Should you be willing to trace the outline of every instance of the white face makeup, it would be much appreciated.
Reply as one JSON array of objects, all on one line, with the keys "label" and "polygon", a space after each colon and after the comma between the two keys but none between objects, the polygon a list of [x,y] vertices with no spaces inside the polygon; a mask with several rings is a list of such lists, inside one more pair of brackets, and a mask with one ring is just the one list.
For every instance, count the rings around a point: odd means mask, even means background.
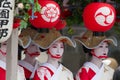
[{"label": "white face makeup", "polygon": [[109,51],[108,47],[108,43],[106,42],[101,43],[97,48],[96,48],[92,51],[94,55],[98,56],[97,57],[102,59],[107,58],[108,52]]},{"label": "white face makeup", "polygon": [[7,44],[7,42],[2,42],[4,43],[1,43],[0,51],[4,57],[5,56],[6,56]]},{"label": "white face makeup", "polygon": [[31,57],[35,57],[40,55],[40,52],[39,47],[32,42],[27,49],[27,54],[31,56]]},{"label": "white face makeup", "polygon": [[56,58],[58,59],[62,57],[64,51],[64,47],[63,42],[59,41],[58,41],[52,45],[49,49],[49,55],[50,53],[51,57]]}]

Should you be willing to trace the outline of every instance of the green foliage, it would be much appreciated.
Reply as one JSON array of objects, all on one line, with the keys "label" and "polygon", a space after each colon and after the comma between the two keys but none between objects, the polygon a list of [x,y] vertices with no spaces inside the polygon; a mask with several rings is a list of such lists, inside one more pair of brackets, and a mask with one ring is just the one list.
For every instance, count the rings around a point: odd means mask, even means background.
[{"label": "green foliage", "polygon": [[29,10],[31,8],[30,4],[25,4],[25,9]]},{"label": "green foliage", "polygon": [[120,3],[120,0],[114,0],[118,3]]},{"label": "green foliage", "polygon": [[[39,13],[41,9],[41,7],[38,2],[38,0],[36,0],[36,2],[33,1],[35,0],[16,0],[16,5],[15,5],[17,9],[17,5],[20,3],[23,3],[24,7],[25,8],[21,9],[19,7],[19,14],[17,14],[14,16],[21,19],[20,26],[21,29],[25,28],[29,25],[30,25],[28,21],[28,19],[29,19],[31,15],[28,14],[28,10],[33,9],[33,10],[33,14],[38,11]],[[34,6],[32,9],[32,5],[34,5]]]},{"label": "green foliage", "polygon": [[67,31],[68,34],[71,35],[74,33],[74,29],[73,31],[72,27],[69,26],[68,30]]},{"label": "green foliage", "polygon": [[113,28],[113,29],[117,35],[120,35],[120,23],[116,22]]},{"label": "green foliage", "polygon": [[[87,4],[91,2],[91,0],[68,0],[70,1],[66,4],[70,4],[69,5],[68,9],[71,11],[72,15],[66,18],[67,24],[67,26],[71,26],[75,24],[80,25],[83,23],[82,17],[82,13],[84,8]],[[16,0],[16,4],[21,3],[25,4],[24,5],[24,9],[22,10],[20,10],[20,14],[19,15],[15,15],[19,17],[23,20],[21,23],[21,25],[22,23],[21,28],[26,28],[27,24],[30,24],[26,21],[30,18],[30,14],[29,16],[27,12],[30,8],[31,10],[31,5],[34,4],[33,12],[35,12],[39,11],[40,13],[41,7],[38,2],[38,0],[36,0],[35,4],[34,1],[35,0]],[[64,3],[62,1],[64,0],[55,0],[60,6],[62,11],[62,9],[64,9],[62,4]]]},{"label": "green foliage", "polygon": [[20,24],[20,28],[21,30],[25,28],[27,28],[28,24],[26,21],[22,20],[21,20]]},{"label": "green foliage", "polygon": [[34,12],[38,12],[36,11],[40,12],[41,11],[41,7],[38,2],[38,0],[34,5]]},{"label": "green foliage", "polygon": [[[66,18],[67,24],[67,26],[77,25],[75,24],[80,25],[83,23],[82,17],[82,13],[84,8],[87,4],[91,2],[91,0],[69,0],[69,2],[67,4],[70,6],[66,7],[71,11],[72,15]],[[65,7],[61,4],[63,4],[62,1],[63,0],[55,0],[62,8],[60,9],[65,9],[62,7]]]}]

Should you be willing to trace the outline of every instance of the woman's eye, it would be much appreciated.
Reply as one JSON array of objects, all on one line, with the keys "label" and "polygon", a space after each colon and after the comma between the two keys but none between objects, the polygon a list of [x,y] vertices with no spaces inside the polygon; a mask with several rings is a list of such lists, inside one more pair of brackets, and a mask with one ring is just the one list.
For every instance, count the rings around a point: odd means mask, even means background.
[{"label": "woman's eye", "polygon": [[53,48],[58,48],[55,46],[53,46]]},{"label": "woman's eye", "polygon": [[101,48],[104,46],[99,46]]},{"label": "woman's eye", "polygon": [[62,45],[61,48],[64,48]]},{"label": "woman's eye", "polygon": [[105,47],[108,48],[108,46]]},{"label": "woman's eye", "polygon": [[34,46],[36,45],[32,45],[30,46]]}]

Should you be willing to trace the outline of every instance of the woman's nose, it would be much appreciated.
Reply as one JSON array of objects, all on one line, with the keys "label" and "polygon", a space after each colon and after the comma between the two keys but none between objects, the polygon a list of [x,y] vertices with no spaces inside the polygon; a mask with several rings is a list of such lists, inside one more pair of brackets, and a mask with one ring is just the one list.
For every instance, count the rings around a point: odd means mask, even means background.
[{"label": "woman's nose", "polygon": [[58,48],[57,50],[58,54],[60,52],[60,48]]},{"label": "woman's nose", "polygon": [[106,52],[108,51],[108,48],[103,48],[103,51]]}]

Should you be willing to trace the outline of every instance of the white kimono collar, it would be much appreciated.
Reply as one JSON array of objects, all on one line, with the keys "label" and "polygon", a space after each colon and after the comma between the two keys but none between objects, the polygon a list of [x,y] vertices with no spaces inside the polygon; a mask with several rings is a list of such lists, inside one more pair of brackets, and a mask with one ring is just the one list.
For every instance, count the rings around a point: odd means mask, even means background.
[{"label": "white kimono collar", "polygon": [[[34,66],[29,63],[25,61],[18,61],[19,65],[21,65],[21,66],[26,68],[27,69],[32,72],[34,70]],[[40,64],[38,65],[40,66],[42,64],[38,63],[40,62],[36,60],[36,63]]]},{"label": "white kimono collar", "polygon": [[4,69],[5,71],[6,69],[6,63],[0,60],[0,67]]},{"label": "white kimono collar", "polygon": [[63,66],[62,65],[61,63],[58,68],[56,68],[51,64],[49,63],[45,63],[41,66],[45,66],[52,70],[54,72],[58,71],[56,70],[58,69]]},{"label": "white kimono collar", "polygon": [[[100,70],[96,65],[91,62],[87,62],[83,65],[86,66],[87,66],[91,68],[94,72],[98,72]],[[102,67],[101,66],[101,68],[102,68]]]}]

